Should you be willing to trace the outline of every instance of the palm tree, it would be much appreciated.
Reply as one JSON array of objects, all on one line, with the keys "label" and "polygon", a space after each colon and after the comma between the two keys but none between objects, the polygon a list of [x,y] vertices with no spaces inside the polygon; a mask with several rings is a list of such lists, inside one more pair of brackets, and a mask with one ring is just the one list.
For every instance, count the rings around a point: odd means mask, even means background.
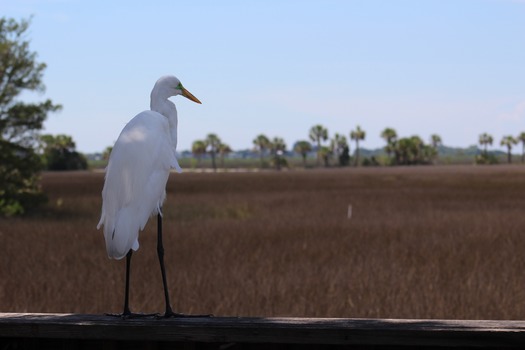
[{"label": "palm tree", "polygon": [[232,152],[232,150],[229,145],[222,143],[219,146],[218,151],[221,161],[221,167],[224,168],[224,156]]},{"label": "palm tree", "polygon": [[252,141],[260,155],[261,167],[262,168],[264,164],[264,159],[263,159],[265,151],[267,151],[270,147],[271,143],[269,139],[264,134],[260,134]]},{"label": "palm tree", "polygon": [[522,143],[522,151],[521,162],[523,163],[525,160],[525,132],[522,132],[518,137],[518,141]]},{"label": "palm tree", "polygon": [[427,150],[428,156],[429,160],[433,163],[434,163],[438,155],[438,147],[442,145],[442,140],[440,136],[436,134],[432,134],[430,138],[431,146],[431,150]]},{"label": "palm tree", "polygon": [[396,152],[399,156],[399,164],[407,165],[410,164],[410,160],[413,147],[412,144],[412,140],[409,138],[400,138],[396,143]]},{"label": "palm tree", "polygon": [[215,134],[213,133],[209,133],[211,134],[208,134],[205,140],[206,147],[211,155],[212,161],[212,166],[215,172],[217,170],[216,163],[216,155],[218,152],[221,141],[219,137]]},{"label": "palm tree", "polygon": [[416,135],[410,137],[400,138],[396,143],[396,152],[399,156],[398,164],[408,165],[415,164],[424,164],[427,160],[431,160],[435,153],[433,148],[429,145],[425,145],[421,138]]},{"label": "palm tree", "polygon": [[483,148],[484,146],[484,155],[485,157],[488,156],[487,149],[487,145],[492,145],[493,141],[493,137],[490,135],[486,133],[484,133],[479,136],[479,143]]},{"label": "palm tree", "polygon": [[415,135],[411,137],[410,136],[411,146],[411,150],[413,157],[413,163],[421,163],[422,161],[424,143],[423,141],[419,136]]},{"label": "palm tree", "polygon": [[500,143],[501,146],[506,146],[507,148],[507,155],[508,163],[510,164],[512,161],[512,157],[511,152],[513,145],[517,144],[518,142],[519,141],[512,136],[510,135],[503,137]]},{"label": "palm tree", "polygon": [[438,154],[437,148],[435,148],[431,145],[423,145],[422,148],[422,162],[425,163],[430,163],[434,164]]},{"label": "palm tree", "polygon": [[[337,133],[336,133],[331,141],[331,145],[332,153],[340,160],[340,158],[346,146],[347,147],[348,146],[346,137]],[[341,164],[342,166],[341,161],[340,161],[340,166]]]},{"label": "palm tree", "polygon": [[284,158],[283,157],[284,153],[286,149],[286,144],[283,139],[278,137],[274,137],[272,141],[270,146],[273,157],[274,164],[277,170],[281,170],[281,165],[283,165],[286,163]]},{"label": "palm tree", "polygon": [[[385,150],[387,154],[389,159],[391,159],[391,154],[396,151],[397,134],[395,130],[392,128],[386,128],[381,132],[381,137],[387,142],[387,146],[385,146]],[[397,154],[396,155],[396,164],[399,160]]]},{"label": "palm tree", "polygon": [[320,154],[321,148],[321,141],[326,141],[328,138],[328,130],[321,125],[316,125],[312,127],[311,128],[309,134],[310,140],[317,143],[317,166],[319,166],[320,165],[321,153]]},{"label": "palm tree", "polygon": [[432,134],[431,137],[431,144],[434,149],[436,149],[440,146],[442,145],[442,140],[440,136],[436,134]]},{"label": "palm tree", "polygon": [[322,146],[320,150],[320,153],[322,158],[324,162],[325,167],[329,167],[329,160],[330,158],[333,154],[333,152],[331,148],[324,146]]},{"label": "palm tree", "polygon": [[365,139],[366,135],[365,131],[361,129],[359,125],[358,125],[356,129],[351,131],[350,133],[350,137],[351,139],[356,141],[356,159],[355,163],[357,167],[359,164],[359,141]]},{"label": "palm tree", "polygon": [[312,151],[312,146],[310,142],[305,140],[297,141],[294,147],[294,151],[300,154],[301,154],[303,161],[303,165],[306,169],[306,158],[308,153]]},{"label": "palm tree", "polygon": [[199,140],[195,141],[194,141],[192,145],[192,152],[197,159],[198,166],[199,165],[200,165],[202,157],[206,152],[206,145],[205,141]]}]

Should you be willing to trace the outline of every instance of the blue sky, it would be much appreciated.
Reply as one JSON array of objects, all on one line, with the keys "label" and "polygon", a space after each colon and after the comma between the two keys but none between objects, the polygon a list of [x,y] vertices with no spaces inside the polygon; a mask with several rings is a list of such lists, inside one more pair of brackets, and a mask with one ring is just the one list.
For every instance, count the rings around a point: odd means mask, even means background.
[{"label": "blue sky", "polygon": [[61,112],[49,115],[45,132],[72,134],[79,151],[88,153],[100,151],[114,142],[125,123],[139,112],[149,108],[149,94],[157,78],[166,74],[176,75],[203,104],[199,105],[180,97],[172,98],[179,111],[179,150],[189,149],[192,142],[214,131],[234,149],[250,148],[257,134],[283,137],[290,148],[296,140],[307,139],[310,126],[321,124],[328,128],[331,137],[335,132],[346,135],[359,124],[368,133],[362,147],[371,148],[382,147],[381,131],[386,127],[395,128],[399,136],[418,135],[427,141],[432,133],[440,134],[445,145],[463,147],[475,144],[483,131],[492,134],[497,144],[503,135],[516,135],[525,130],[525,0],[443,0],[207,1],[148,1],[0,0],[3,16],[19,19],[34,15],[29,34],[31,49],[38,52],[38,59],[48,65],[44,75],[46,94],[22,96],[27,100],[50,98],[64,107]]}]

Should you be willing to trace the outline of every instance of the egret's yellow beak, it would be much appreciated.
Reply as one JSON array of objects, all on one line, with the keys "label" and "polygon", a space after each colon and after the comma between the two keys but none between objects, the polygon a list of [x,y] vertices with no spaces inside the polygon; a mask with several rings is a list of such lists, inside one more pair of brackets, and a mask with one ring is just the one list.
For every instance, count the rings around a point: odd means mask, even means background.
[{"label": "egret's yellow beak", "polygon": [[181,86],[182,95],[187,98],[197,103],[201,104],[201,102],[192,94],[186,89],[185,88]]}]

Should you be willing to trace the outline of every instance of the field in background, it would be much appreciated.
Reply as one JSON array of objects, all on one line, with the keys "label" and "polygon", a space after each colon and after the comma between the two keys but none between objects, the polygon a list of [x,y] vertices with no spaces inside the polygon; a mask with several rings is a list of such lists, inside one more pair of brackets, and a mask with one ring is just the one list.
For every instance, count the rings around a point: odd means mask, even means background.
[{"label": "field in background", "polygon": [[[261,165],[261,161],[258,157],[238,158],[230,158],[226,157],[223,161],[218,156],[216,162],[218,170],[229,169],[238,169],[240,168],[249,170],[274,169],[271,157],[266,156]],[[436,165],[473,165],[475,162],[475,155],[459,153],[452,155],[443,155],[436,159]],[[183,169],[202,170],[208,170],[212,168],[212,161],[209,156],[199,160],[195,158],[187,157],[178,157],[179,163]],[[298,156],[286,156],[287,167],[291,170],[301,169],[305,168],[302,157]],[[88,160],[89,169],[104,169],[108,162],[104,160]],[[381,166],[386,166],[390,164],[386,155],[377,155],[374,160]],[[307,158],[306,165],[307,169],[318,168],[316,157],[311,156]],[[496,154],[495,157],[501,165],[507,163],[506,154]],[[331,167],[339,167],[339,163],[337,157],[332,157],[329,163]],[[371,155],[361,157],[361,161],[365,160],[371,162]],[[519,162],[519,155],[513,155],[514,162]],[[352,158],[349,166],[354,166],[354,158]],[[324,166],[323,161],[320,166]]]},{"label": "field in background", "polygon": [[[525,315],[525,166],[450,166],[442,167],[365,168],[277,172],[200,174],[196,173],[172,174],[168,186],[164,228],[168,278],[174,310],[189,313],[212,313],[218,316],[280,316],[489,319],[523,319]],[[102,233],[95,228],[99,217],[103,173],[45,173],[41,182],[51,201],[42,213],[28,218],[0,219],[0,312],[56,312],[89,313],[120,312],[122,308],[125,262],[109,260],[106,256]],[[162,286],[156,254],[156,223],[152,218],[140,238],[141,247],[132,260],[131,305],[133,311],[163,312]],[[352,207],[352,219],[348,218],[348,205]]]}]

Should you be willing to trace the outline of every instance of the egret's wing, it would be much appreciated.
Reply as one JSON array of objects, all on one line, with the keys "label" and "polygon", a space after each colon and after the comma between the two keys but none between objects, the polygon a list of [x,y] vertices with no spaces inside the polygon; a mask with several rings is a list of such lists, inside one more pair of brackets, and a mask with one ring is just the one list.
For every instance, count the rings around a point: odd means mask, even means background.
[{"label": "egret's wing", "polygon": [[165,188],[170,169],[174,164],[178,165],[171,142],[167,118],[153,111],[146,111],[141,113],[131,120],[125,127],[114,145],[106,172],[106,179],[102,194],[103,198],[102,214],[98,227],[103,224],[107,250],[109,256],[116,259],[124,257],[130,249],[138,249],[138,234],[144,227],[151,215],[157,213],[165,198]]}]

